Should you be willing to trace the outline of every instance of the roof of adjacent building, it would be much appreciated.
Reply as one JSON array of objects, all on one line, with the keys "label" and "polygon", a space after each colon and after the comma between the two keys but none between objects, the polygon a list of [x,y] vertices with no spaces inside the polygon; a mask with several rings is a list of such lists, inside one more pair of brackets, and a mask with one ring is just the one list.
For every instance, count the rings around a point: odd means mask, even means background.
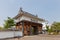
[{"label": "roof of adjacent building", "polygon": [[41,18],[37,18],[39,17],[36,15],[34,15],[25,11],[22,10],[22,8],[20,8],[19,13],[13,18],[16,19],[17,19],[23,15],[26,16],[34,18],[39,20],[42,21],[46,22],[47,21]]}]

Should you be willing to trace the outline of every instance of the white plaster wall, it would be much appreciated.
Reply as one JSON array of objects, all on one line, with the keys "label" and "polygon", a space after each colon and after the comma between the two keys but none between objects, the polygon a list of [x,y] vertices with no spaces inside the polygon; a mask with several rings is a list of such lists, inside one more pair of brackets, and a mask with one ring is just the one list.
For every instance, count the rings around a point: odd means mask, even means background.
[{"label": "white plaster wall", "polygon": [[20,22],[22,20],[26,20],[31,21],[31,18],[24,16],[23,15],[20,19]]},{"label": "white plaster wall", "polygon": [[31,19],[36,21],[38,23],[44,23],[42,21],[35,19],[25,16],[23,16],[14,21],[16,22],[23,21],[21,20],[26,20],[31,21]]},{"label": "white plaster wall", "polygon": [[21,31],[15,31],[15,36],[23,36],[23,32]]},{"label": "white plaster wall", "polygon": [[38,23],[43,23],[43,22],[38,20]]},{"label": "white plaster wall", "polygon": [[9,38],[17,36],[23,36],[22,32],[18,31],[1,31],[0,34],[0,39],[7,38]]},{"label": "white plaster wall", "polygon": [[46,24],[45,23],[41,23],[43,24],[42,30],[46,30]]},{"label": "white plaster wall", "polygon": [[[20,22],[21,20],[28,20],[28,21],[31,21],[33,20],[38,22],[38,20],[36,19],[25,16],[23,16],[20,18]],[[31,20],[31,19],[33,19]]]},{"label": "white plaster wall", "polygon": [[26,20],[31,21],[31,18],[25,16],[21,16],[21,17],[15,20],[15,22],[20,22],[18,21]]}]

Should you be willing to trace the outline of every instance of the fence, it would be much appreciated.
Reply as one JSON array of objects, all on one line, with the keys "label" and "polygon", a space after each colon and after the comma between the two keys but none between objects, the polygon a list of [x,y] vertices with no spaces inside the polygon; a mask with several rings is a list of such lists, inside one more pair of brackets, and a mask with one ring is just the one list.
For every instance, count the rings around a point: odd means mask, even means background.
[{"label": "fence", "polygon": [[9,38],[15,37],[19,37],[23,36],[23,33],[20,31],[1,31],[0,34],[0,39]]}]

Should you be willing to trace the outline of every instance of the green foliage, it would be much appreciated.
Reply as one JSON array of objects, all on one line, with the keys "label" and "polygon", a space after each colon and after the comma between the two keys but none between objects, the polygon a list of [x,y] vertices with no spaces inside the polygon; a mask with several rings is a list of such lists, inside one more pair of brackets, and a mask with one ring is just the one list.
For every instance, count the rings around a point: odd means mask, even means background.
[{"label": "green foliage", "polygon": [[49,26],[46,25],[47,32],[49,30]]},{"label": "green foliage", "polygon": [[46,25],[47,32],[50,34],[52,31],[51,27],[50,29],[49,26]]},{"label": "green foliage", "polygon": [[5,30],[5,28],[0,26],[0,31],[1,31]]},{"label": "green foliage", "polygon": [[15,25],[14,20],[11,18],[9,16],[7,20],[5,20],[4,28],[8,29],[9,28],[10,28]]},{"label": "green foliage", "polygon": [[54,22],[52,25],[53,30],[60,30],[60,22]]},{"label": "green foliage", "polygon": [[53,34],[59,34],[60,28],[60,22],[53,22],[53,24],[52,24],[50,29],[48,30],[49,34],[53,32]]},{"label": "green foliage", "polygon": [[60,22],[54,22],[51,27],[53,30],[54,34],[59,34],[60,28]]},{"label": "green foliage", "polygon": [[3,27],[0,27],[0,30],[3,30]]}]

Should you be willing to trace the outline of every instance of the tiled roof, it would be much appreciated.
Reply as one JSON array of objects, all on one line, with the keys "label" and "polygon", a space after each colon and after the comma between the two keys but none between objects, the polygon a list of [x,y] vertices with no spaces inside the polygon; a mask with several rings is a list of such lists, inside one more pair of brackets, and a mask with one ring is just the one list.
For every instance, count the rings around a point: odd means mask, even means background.
[{"label": "tiled roof", "polygon": [[34,17],[38,17],[36,15],[32,15],[32,14],[25,11],[24,11],[20,8],[18,15],[17,15],[13,18],[16,18],[20,16],[21,14],[28,15]]},{"label": "tiled roof", "polygon": [[13,18],[16,19],[20,17],[22,15],[30,16],[31,17],[39,19],[37,20],[46,21],[43,19],[37,17],[39,16],[33,15],[30,13],[23,11],[21,7],[18,14],[19,15],[17,15]]}]

